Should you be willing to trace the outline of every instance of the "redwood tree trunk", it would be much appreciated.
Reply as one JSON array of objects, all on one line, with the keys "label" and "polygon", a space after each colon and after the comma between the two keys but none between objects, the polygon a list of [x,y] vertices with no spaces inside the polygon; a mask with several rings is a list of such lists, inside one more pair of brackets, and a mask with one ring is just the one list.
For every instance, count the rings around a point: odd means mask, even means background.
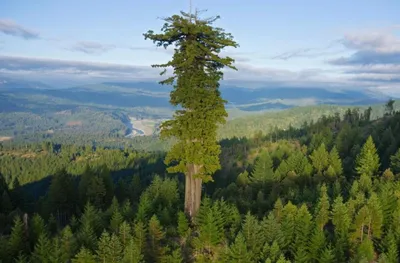
[{"label": "redwood tree trunk", "polygon": [[185,177],[185,211],[189,216],[191,218],[195,217],[200,207],[201,201],[202,179],[200,178],[196,178],[195,175],[197,175],[200,169],[200,165],[191,164],[187,166],[187,173]]}]

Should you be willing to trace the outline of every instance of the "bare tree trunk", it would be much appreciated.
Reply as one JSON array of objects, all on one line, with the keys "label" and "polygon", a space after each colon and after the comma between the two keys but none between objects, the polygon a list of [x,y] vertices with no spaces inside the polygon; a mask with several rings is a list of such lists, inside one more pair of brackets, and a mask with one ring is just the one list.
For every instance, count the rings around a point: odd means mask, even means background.
[{"label": "bare tree trunk", "polygon": [[[194,205],[194,211],[193,215],[195,216],[199,210],[201,202],[202,186],[202,179],[200,178],[193,178],[195,187],[194,190],[194,201],[193,199]],[[200,166],[198,165],[194,165],[195,174],[198,174],[200,169]]]},{"label": "bare tree trunk", "polygon": [[187,166],[187,173],[185,177],[185,210],[186,214],[188,214],[190,218],[193,218],[197,213],[200,207],[201,200],[202,180],[201,178],[195,178],[195,175],[197,175],[200,169],[200,165],[191,164]]}]

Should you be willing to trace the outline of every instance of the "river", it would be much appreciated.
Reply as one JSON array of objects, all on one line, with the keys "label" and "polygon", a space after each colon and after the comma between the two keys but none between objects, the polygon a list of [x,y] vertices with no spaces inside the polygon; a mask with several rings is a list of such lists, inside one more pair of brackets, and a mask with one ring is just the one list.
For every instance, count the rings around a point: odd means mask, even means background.
[{"label": "river", "polygon": [[134,125],[135,118],[131,117],[129,117],[129,122],[124,122],[124,123],[127,127],[128,128],[128,132],[126,136],[124,137],[128,138],[132,138],[138,136],[144,136],[145,134],[143,130],[135,128]]}]

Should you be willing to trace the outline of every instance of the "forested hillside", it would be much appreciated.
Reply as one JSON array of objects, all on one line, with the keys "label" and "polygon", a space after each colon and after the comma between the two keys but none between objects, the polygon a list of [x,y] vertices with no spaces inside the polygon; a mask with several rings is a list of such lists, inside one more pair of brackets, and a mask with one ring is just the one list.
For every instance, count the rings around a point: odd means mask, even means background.
[{"label": "forested hillside", "polygon": [[[47,144],[17,148],[3,147],[1,160],[1,228],[2,234],[0,256],[3,262],[76,262],[314,262],[398,262],[400,234],[400,197],[399,193],[400,159],[400,113],[389,112],[381,119],[370,121],[366,114],[351,114],[341,118],[337,116],[325,117],[312,124],[288,131],[278,130],[274,136],[263,136],[250,139],[234,139],[222,141],[222,170],[215,175],[215,181],[205,185],[204,194],[200,210],[193,222],[188,221],[183,211],[183,177],[164,174],[163,156],[122,150],[101,149]],[[39,202],[32,202],[39,197]]]},{"label": "forested hillside", "polygon": [[[0,263],[118,263],[184,263],[254,263],[322,263],[365,262],[394,263],[400,261],[400,114],[394,100],[390,100],[383,106],[341,108],[330,106],[295,108],[288,111],[237,119],[227,123],[229,115],[220,87],[226,69],[237,70],[234,59],[220,52],[225,49],[239,47],[232,34],[212,25],[220,17],[200,18],[200,10],[164,17],[160,32],[149,30],[142,36],[158,47],[174,48],[171,59],[151,67],[173,71],[158,84],[171,86],[168,106],[166,94],[150,89],[145,92],[112,82],[94,87],[102,90],[96,95],[88,84],[75,93],[67,89],[54,90],[29,96],[22,89],[6,96],[4,108],[13,110],[0,115],[2,122],[0,141]],[[355,102],[376,100],[361,91],[336,92],[308,89],[303,91],[305,96],[324,95]],[[294,92],[289,95],[289,100],[281,101],[279,88],[268,93],[272,100],[251,101],[251,105],[239,105],[243,108],[285,107],[299,98]],[[159,104],[162,108],[155,108],[161,123],[144,119],[146,103]],[[28,35],[30,31],[16,25],[14,29]],[[149,130],[152,125],[151,136],[135,138]],[[130,107],[134,98],[139,100],[137,107]],[[109,84],[123,94],[108,90]],[[38,91],[47,88],[38,84]],[[262,89],[253,94],[263,94]]]}]

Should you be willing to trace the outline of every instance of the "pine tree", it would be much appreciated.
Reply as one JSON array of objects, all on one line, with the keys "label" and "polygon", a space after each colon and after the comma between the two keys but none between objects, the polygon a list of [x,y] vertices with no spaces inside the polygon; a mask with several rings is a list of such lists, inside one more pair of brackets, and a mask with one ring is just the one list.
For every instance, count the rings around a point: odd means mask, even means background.
[{"label": "pine tree", "polygon": [[133,219],[134,215],[134,214],[131,203],[128,198],[123,204],[121,209],[121,213],[126,221],[131,221]]},{"label": "pine tree", "polygon": [[134,239],[131,239],[127,244],[125,247],[124,254],[122,262],[125,263],[142,263],[144,258],[142,251],[138,244],[135,243]]},{"label": "pine tree", "polygon": [[81,224],[77,237],[79,241],[80,245],[84,246],[89,249],[94,249],[96,246],[97,241],[96,238],[96,234],[100,228],[100,223],[98,220],[99,216],[98,213],[93,206],[88,203],[85,207],[83,215],[82,215],[80,220]]},{"label": "pine tree", "polygon": [[123,217],[119,211],[115,211],[112,216],[110,222],[110,229],[113,233],[117,233],[119,232],[119,228],[123,221]]},{"label": "pine tree", "polygon": [[308,245],[312,227],[312,217],[307,208],[304,204],[298,210],[295,221],[295,241],[293,245],[292,251],[295,251],[296,262],[309,262],[309,256],[307,252]]},{"label": "pine tree", "polygon": [[34,245],[38,239],[41,234],[45,234],[47,235],[49,234],[46,228],[45,222],[42,217],[38,214],[34,214],[31,220],[30,225],[30,236],[31,244]]},{"label": "pine tree", "polygon": [[152,202],[149,196],[145,193],[143,193],[140,198],[139,200],[138,211],[137,209],[136,219],[142,221],[142,222],[146,222],[149,215],[152,211]]},{"label": "pine tree", "polygon": [[362,148],[360,154],[357,156],[356,161],[356,170],[359,175],[363,175],[364,174],[370,177],[376,176],[379,168],[380,166],[380,161],[379,156],[377,153],[375,145],[371,136],[369,136],[366,142]]},{"label": "pine tree", "polygon": [[52,244],[49,239],[45,234],[41,234],[38,239],[35,246],[32,256],[32,262],[35,263],[51,263],[50,259],[52,255],[52,248],[51,244]]},{"label": "pine tree", "polygon": [[335,173],[335,175],[336,177],[341,176],[343,173],[343,169],[342,162],[340,158],[339,154],[336,148],[337,147],[333,147],[329,154],[329,160],[330,168],[331,166]]},{"label": "pine tree", "polygon": [[237,178],[236,183],[239,186],[245,186],[249,185],[250,181],[249,177],[249,173],[247,171],[243,171],[245,172],[240,173]]},{"label": "pine tree", "polygon": [[321,144],[318,148],[319,149],[314,150],[311,155],[310,158],[312,160],[312,164],[315,169],[316,170],[318,175],[322,175],[324,170],[325,171],[328,167],[329,163],[329,153],[327,152],[325,144]]},{"label": "pine tree", "polygon": [[150,261],[153,262],[162,262],[165,255],[165,250],[163,246],[162,247],[162,242],[165,236],[165,234],[163,230],[157,217],[157,216],[153,215],[150,219],[148,226],[148,251],[147,255]]},{"label": "pine tree", "polygon": [[263,235],[266,242],[270,244],[275,240],[276,240],[282,235],[280,232],[280,225],[274,215],[274,213],[270,212],[267,217],[263,219],[262,224],[262,231],[263,229],[262,235]]},{"label": "pine tree", "polygon": [[95,256],[91,253],[92,252],[84,247],[82,247],[77,255],[72,259],[72,263],[97,263]]},{"label": "pine tree", "polygon": [[178,214],[178,225],[177,230],[180,237],[184,240],[186,240],[186,239],[190,233],[189,223],[185,214],[181,211],[179,211]]},{"label": "pine tree", "polygon": [[66,226],[63,230],[61,234],[61,240],[60,238],[62,255],[61,258],[61,262],[68,262],[68,261],[74,254],[77,249],[77,245],[75,237],[72,232],[70,227]]},{"label": "pine tree", "polygon": [[264,236],[260,234],[262,229],[258,221],[254,216],[249,213],[247,213],[244,219],[244,222],[242,228],[242,234],[245,240],[245,244],[247,245],[247,251],[249,251],[250,260],[254,262],[258,261],[260,259],[263,246],[265,242],[265,238]]},{"label": "pine tree", "polygon": [[27,256],[23,254],[19,254],[19,256],[15,259],[14,263],[29,263],[31,262]]},{"label": "pine tree", "polygon": [[309,253],[309,257],[311,262],[318,262],[319,260],[320,252],[324,249],[326,241],[326,239],[324,233],[322,229],[318,227],[316,227],[313,232],[311,238],[308,249]]},{"label": "pine tree", "polygon": [[22,253],[27,250],[26,249],[27,247],[25,241],[25,235],[24,224],[20,217],[15,217],[14,221],[14,225],[11,230],[11,234],[8,243],[8,253],[11,258],[16,257],[21,251]]},{"label": "pine tree", "polygon": [[97,258],[98,262],[105,262],[116,263],[121,262],[123,254],[122,251],[122,247],[120,242],[118,238],[115,234],[110,235],[108,232],[104,231],[101,236],[98,243]]},{"label": "pine tree", "polygon": [[173,250],[171,254],[166,256],[165,258],[165,262],[172,263],[181,263],[183,262],[182,253],[181,255],[181,251],[178,247],[178,249]]},{"label": "pine tree", "polygon": [[331,263],[336,262],[335,259],[335,257],[333,251],[330,247],[326,247],[322,252],[320,256],[319,261],[321,263]]},{"label": "pine tree", "polygon": [[323,230],[324,226],[328,223],[329,219],[329,212],[330,208],[329,197],[328,197],[326,185],[322,185],[320,189],[320,196],[319,201],[317,205],[316,212],[316,216],[315,220],[316,224],[319,229]]},{"label": "pine tree", "polygon": [[229,252],[230,250],[229,257],[229,262],[242,263],[248,263],[255,262],[255,261],[251,259],[255,257],[251,255],[253,254],[247,250],[247,246],[246,241],[242,233],[240,231],[236,237],[235,241],[230,247]]},{"label": "pine tree", "polygon": [[285,256],[282,254],[279,258],[277,262],[275,263],[292,263],[288,260],[286,260]]},{"label": "pine tree", "polygon": [[370,239],[364,239],[358,247],[357,249],[357,253],[356,258],[357,262],[361,262],[365,261],[366,262],[370,262],[374,259],[375,253],[373,243]]},{"label": "pine tree", "polygon": [[398,262],[399,256],[398,252],[398,248],[396,240],[396,238],[393,233],[393,232],[390,231],[385,238],[383,244],[384,242],[384,249],[386,253],[386,258],[388,263],[394,263]]},{"label": "pine tree", "polygon": [[162,84],[175,84],[170,96],[170,103],[175,106],[181,105],[182,109],[176,111],[173,119],[165,122],[161,125],[161,138],[174,137],[179,140],[169,151],[165,160],[166,164],[172,164],[176,166],[169,167],[168,171],[173,173],[180,172],[184,173],[186,178],[185,193],[185,211],[191,218],[195,216],[200,207],[202,182],[212,181],[212,174],[220,168],[219,155],[221,151],[216,139],[217,135],[218,123],[224,123],[227,116],[224,105],[225,101],[221,97],[219,89],[219,81],[223,75],[221,69],[225,67],[234,68],[231,64],[235,61],[229,57],[222,58],[218,55],[222,49],[229,46],[234,47],[238,46],[230,34],[226,33],[220,28],[212,27],[212,23],[219,18],[199,19],[197,11],[194,15],[181,12],[181,14],[166,18],[161,34],[155,34],[152,30],[145,33],[145,39],[150,39],[157,45],[166,48],[175,43],[175,52],[172,60],[164,64],[152,66],[165,68],[172,67],[174,72],[172,77],[160,82]]},{"label": "pine tree", "polygon": [[351,223],[351,219],[348,208],[343,202],[343,198],[339,195],[334,201],[332,209],[332,222],[335,227],[335,234],[338,236],[346,236],[350,227]]},{"label": "pine tree", "polygon": [[208,198],[203,199],[202,205],[198,214],[195,219],[195,223],[197,227],[198,236],[194,238],[193,243],[197,254],[199,258],[197,260],[202,258],[205,260],[217,260],[214,258],[218,253],[219,247],[224,239],[224,220],[220,211],[217,206],[213,206]]},{"label": "pine tree", "polygon": [[132,238],[131,232],[131,228],[129,224],[125,221],[120,225],[119,230],[118,236],[119,236],[122,247],[125,248],[128,243]]},{"label": "pine tree", "polygon": [[251,175],[251,179],[254,183],[263,185],[266,183],[274,180],[274,174],[273,167],[272,169],[273,164],[272,160],[268,152],[264,152],[259,155],[257,160],[255,162],[254,169]]},{"label": "pine tree", "polygon": [[391,168],[396,175],[400,174],[400,147],[399,149],[396,153],[396,154],[390,157],[391,162],[390,164]]},{"label": "pine tree", "polygon": [[382,233],[383,217],[383,215],[381,205],[377,195],[373,193],[367,203],[368,208],[370,215],[370,220],[368,223],[368,237],[371,238],[380,238]]},{"label": "pine tree", "polygon": [[282,237],[281,239],[283,243],[280,244],[281,249],[284,251],[288,250],[290,245],[291,245],[294,240],[295,236],[296,221],[297,207],[295,206],[289,201],[285,206],[283,209],[282,213],[282,217],[281,228]]},{"label": "pine tree", "polygon": [[134,224],[133,229],[133,240],[136,247],[137,245],[137,247],[141,253],[145,250],[146,239],[147,233],[147,229],[146,227],[142,221],[138,221],[138,222]]}]

